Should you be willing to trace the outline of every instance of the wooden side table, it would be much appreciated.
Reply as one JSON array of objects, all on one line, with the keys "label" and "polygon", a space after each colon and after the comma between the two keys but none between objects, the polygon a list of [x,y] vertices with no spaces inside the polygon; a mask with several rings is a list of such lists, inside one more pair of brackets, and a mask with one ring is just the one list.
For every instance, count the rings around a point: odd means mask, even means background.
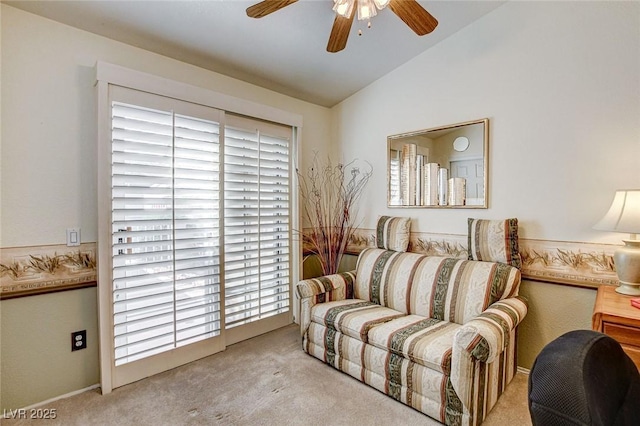
[{"label": "wooden side table", "polygon": [[615,292],[615,286],[601,285],[598,290],[592,320],[592,329],[608,335],[620,343],[622,347],[640,370],[640,310],[630,305],[631,296],[623,295]]}]

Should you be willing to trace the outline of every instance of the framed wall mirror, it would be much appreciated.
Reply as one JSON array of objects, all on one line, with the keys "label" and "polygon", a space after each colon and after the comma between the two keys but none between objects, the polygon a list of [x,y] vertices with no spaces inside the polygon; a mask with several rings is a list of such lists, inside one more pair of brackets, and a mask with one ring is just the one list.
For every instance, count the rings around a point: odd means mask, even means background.
[{"label": "framed wall mirror", "polygon": [[489,118],[477,120],[407,133],[388,136],[388,207],[423,208],[488,208],[488,166]]}]

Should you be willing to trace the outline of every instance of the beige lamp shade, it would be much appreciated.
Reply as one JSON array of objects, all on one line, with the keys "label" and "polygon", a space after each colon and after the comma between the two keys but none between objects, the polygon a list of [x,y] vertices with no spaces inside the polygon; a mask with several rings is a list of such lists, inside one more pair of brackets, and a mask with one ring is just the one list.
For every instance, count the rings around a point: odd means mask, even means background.
[{"label": "beige lamp shade", "polygon": [[597,230],[610,231],[633,234],[640,234],[640,189],[633,189],[631,190],[617,190],[611,206],[605,216],[592,228]]}]

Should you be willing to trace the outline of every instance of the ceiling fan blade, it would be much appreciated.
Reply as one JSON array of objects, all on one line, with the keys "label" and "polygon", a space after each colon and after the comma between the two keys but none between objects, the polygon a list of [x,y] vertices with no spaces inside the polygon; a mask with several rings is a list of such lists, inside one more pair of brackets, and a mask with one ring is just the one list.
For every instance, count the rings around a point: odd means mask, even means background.
[{"label": "ceiling fan blade", "polygon": [[285,7],[298,1],[299,0],[264,0],[247,8],[246,10],[247,16],[254,18],[261,18]]},{"label": "ceiling fan blade", "polygon": [[417,34],[421,36],[431,32],[438,26],[438,21],[415,0],[391,0],[388,7]]},{"label": "ceiling fan blade", "polygon": [[354,7],[349,18],[346,18],[336,13],[336,15],[327,46],[327,51],[333,53],[339,52],[345,48],[347,42],[354,17],[356,8]]}]

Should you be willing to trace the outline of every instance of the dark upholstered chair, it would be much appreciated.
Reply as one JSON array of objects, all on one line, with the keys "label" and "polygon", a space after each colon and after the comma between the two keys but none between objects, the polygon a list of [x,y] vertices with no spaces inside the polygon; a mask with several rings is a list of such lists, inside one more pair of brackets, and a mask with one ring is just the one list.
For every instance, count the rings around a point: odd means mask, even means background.
[{"label": "dark upholstered chair", "polygon": [[640,374],[631,360],[623,351],[619,343],[604,334],[588,330],[577,330],[565,334],[548,344],[537,357],[531,370],[529,378],[529,409],[534,426],[576,425],[640,425]]}]

